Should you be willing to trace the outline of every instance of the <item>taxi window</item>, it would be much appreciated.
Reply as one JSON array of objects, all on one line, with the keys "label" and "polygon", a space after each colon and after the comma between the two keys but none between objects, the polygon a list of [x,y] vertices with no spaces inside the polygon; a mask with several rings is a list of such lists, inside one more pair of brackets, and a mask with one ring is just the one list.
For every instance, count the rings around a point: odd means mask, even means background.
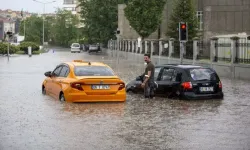
[{"label": "taxi window", "polygon": [[63,66],[62,70],[61,71],[59,76],[62,77],[67,77],[69,72],[69,68],[67,66]]},{"label": "taxi window", "polygon": [[58,77],[62,68],[62,66],[60,66],[56,68],[53,72],[54,76]]},{"label": "taxi window", "polygon": [[109,68],[104,66],[77,66],[76,68],[75,66],[74,72],[76,76],[114,76],[114,75],[113,71]]}]

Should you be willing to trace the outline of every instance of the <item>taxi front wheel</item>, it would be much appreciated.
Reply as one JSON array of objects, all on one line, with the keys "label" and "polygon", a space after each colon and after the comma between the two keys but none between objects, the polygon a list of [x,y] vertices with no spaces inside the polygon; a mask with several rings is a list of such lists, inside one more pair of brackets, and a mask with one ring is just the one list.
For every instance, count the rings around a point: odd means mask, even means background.
[{"label": "taxi front wheel", "polygon": [[61,91],[59,98],[60,101],[63,102],[65,101],[65,98],[63,93]]},{"label": "taxi front wheel", "polygon": [[45,95],[46,95],[46,90],[44,86],[42,86],[42,94]]}]

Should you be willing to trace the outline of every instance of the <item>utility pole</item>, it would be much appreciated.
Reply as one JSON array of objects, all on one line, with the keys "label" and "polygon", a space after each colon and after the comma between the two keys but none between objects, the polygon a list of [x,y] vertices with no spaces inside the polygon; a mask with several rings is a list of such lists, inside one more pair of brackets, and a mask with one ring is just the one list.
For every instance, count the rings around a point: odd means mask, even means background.
[{"label": "utility pole", "polygon": [[44,47],[45,35],[44,37],[44,32],[45,28],[44,30],[45,26],[44,24],[45,18],[45,5],[48,4],[56,2],[55,0],[54,1],[46,2],[42,2],[37,0],[33,0],[33,1],[43,4],[43,45]]},{"label": "utility pole", "polygon": [[7,45],[8,43],[7,54],[8,60],[9,62],[9,57],[10,53],[9,50],[10,52],[10,39],[12,38],[13,34],[12,32],[8,31],[7,34],[8,38],[7,36]]}]

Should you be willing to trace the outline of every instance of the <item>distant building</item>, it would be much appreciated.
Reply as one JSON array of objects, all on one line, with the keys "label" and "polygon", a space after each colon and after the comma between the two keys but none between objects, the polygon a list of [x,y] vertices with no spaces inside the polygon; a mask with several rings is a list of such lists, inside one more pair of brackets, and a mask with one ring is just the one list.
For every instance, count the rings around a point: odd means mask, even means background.
[{"label": "distant building", "polygon": [[0,18],[0,40],[4,40],[6,33],[9,32],[15,33],[15,22],[11,20],[4,18]]},{"label": "distant building", "polygon": [[77,0],[64,0],[63,4],[63,8],[66,10],[73,11],[71,12],[76,12],[77,2]]}]

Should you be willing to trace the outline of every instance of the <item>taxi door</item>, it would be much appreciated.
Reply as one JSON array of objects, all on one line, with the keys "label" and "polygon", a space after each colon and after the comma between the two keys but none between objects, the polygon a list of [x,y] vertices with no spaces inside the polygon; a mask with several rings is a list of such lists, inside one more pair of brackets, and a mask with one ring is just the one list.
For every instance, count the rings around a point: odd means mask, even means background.
[{"label": "taxi door", "polygon": [[62,88],[64,81],[68,75],[69,73],[69,67],[67,66],[63,66],[65,65],[61,66],[61,69],[58,75],[59,76],[57,76],[52,79],[53,89],[53,94],[56,99],[59,99],[60,93],[63,89]]}]

